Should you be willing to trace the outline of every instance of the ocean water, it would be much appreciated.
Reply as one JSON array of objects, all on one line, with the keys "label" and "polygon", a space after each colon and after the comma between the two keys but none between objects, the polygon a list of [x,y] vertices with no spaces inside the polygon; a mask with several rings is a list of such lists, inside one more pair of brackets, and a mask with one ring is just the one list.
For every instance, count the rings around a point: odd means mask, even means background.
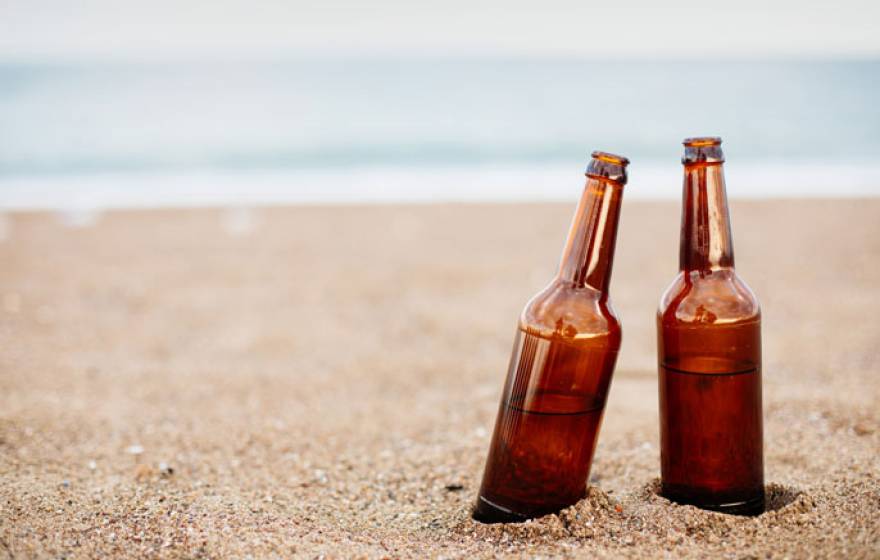
[{"label": "ocean water", "polygon": [[622,153],[632,160],[628,198],[677,198],[680,194],[680,140],[689,135],[719,135],[724,138],[729,192],[734,197],[820,196],[880,196],[880,61],[597,61],[566,59],[326,59],[212,62],[31,64],[0,64],[0,207],[87,207],[398,201],[496,200],[568,200],[578,196],[590,149]]}]

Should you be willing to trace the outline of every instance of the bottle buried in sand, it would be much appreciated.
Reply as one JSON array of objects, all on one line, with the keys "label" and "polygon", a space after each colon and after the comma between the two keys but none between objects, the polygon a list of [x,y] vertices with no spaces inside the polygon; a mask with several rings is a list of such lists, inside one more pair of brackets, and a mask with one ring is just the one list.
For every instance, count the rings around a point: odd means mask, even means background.
[{"label": "bottle buried in sand", "polygon": [[721,512],[750,515],[764,511],[760,309],[756,297],[736,273],[722,165],[724,161],[720,138],[693,138],[684,140],[684,180],[679,273],[661,299],[658,315],[659,401],[661,437],[662,494],[671,500]]},{"label": "bottle buried in sand", "polygon": [[556,278],[527,304],[520,318],[507,378],[478,498],[473,513],[474,519],[484,522],[516,522],[558,511],[583,499],[612,375],[621,341],[621,327],[610,305],[608,291],[623,188],[626,182],[627,158],[595,151],[586,173],[586,185],[572,224]]}]

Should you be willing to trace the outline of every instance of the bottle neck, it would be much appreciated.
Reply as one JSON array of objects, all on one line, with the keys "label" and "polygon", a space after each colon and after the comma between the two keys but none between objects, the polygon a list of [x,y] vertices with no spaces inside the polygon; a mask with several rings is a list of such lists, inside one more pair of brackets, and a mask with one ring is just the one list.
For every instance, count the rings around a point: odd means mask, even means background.
[{"label": "bottle neck", "polygon": [[590,287],[607,295],[614,254],[623,185],[614,181],[588,176],[584,190],[572,222],[565,248],[563,253],[557,278],[578,287]]},{"label": "bottle neck", "polygon": [[680,270],[687,272],[695,271],[702,272],[734,267],[734,256],[728,207],[722,163],[696,163],[685,165],[684,178],[680,254]]}]

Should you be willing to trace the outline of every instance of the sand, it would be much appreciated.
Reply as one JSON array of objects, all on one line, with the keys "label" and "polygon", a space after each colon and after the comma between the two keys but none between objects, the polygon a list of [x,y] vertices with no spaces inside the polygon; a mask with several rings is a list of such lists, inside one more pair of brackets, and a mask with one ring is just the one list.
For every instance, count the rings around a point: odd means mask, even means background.
[{"label": "sand", "polygon": [[654,307],[677,267],[678,204],[625,202],[611,294],[624,326],[624,340],[590,482],[589,497],[565,512],[518,525],[483,526],[470,520],[518,314],[525,301],[551,278],[574,204],[296,208],[111,212],[99,215],[7,214],[2,219],[0,251],[0,558],[170,557],[615,557],[820,557],[879,558],[880,545],[880,200],[734,202],[732,209],[737,266],[763,304],[766,471],[771,510],[757,518],[732,517],[669,503],[655,493],[659,476]]}]

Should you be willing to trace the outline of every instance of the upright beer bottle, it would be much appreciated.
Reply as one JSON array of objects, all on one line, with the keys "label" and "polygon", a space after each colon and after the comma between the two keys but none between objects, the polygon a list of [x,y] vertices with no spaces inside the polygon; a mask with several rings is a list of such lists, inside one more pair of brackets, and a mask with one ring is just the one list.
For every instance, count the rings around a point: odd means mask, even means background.
[{"label": "upright beer bottle", "polygon": [[659,400],[661,440],[662,494],[671,500],[721,512],[756,515],[764,510],[760,310],[756,297],[736,273],[723,170],[724,159],[720,138],[692,138],[684,140],[684,176],[680,250],[680,272],[662,297],[657,317],[659,364]]},{"label": "upright beer bottle", "polygon": [[569,232],[558,273],[554,280],[528,303],[521,315],[481,487],[473,516],[482,522],[506,522],[521,521],[561,510],[583,498],[611,379],[621,341],[621,327],[609,303],[609,284],[623,188],[626,182],[627,158],[594,151],[586,173],[586,184]]}]

